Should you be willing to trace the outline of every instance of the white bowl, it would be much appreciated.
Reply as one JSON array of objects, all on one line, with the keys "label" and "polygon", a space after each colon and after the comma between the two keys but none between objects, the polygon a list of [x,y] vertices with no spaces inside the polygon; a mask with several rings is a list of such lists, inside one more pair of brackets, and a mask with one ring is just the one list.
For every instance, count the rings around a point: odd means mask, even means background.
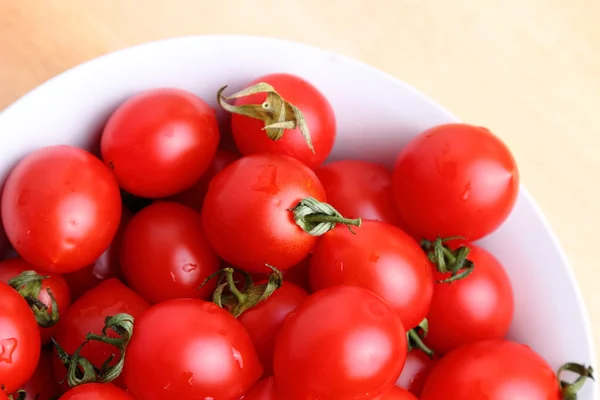
[{"label": "white bowl", "polygon": [[[331,159],[350,158],[378,161],[391,165],[400,148],[411,138],[431,126],[457,120],[450,112],[406,84],[373,68],[330,52],[274,39],[234,36],[205,36],[180,38],[150,43],[114,53],[83,64],[56,77],[32,91],[0,114],[0,183],[17,160],[34,149],[51,144],[68,144],[91,148],[96,146],[99,132],[111,111],[127,97],[146,89],[166,86],[183,88],[197,93],[216,107],[215,95],[219,87],[227,83],[234,90],[263,74],[282,71],[297,74],[310,81],[323,91],[334,107],[338,122],[338,137]],[[556,368],[568,361],[591,364],[595,356],[587,314],[572,271],[556,238],[537,206],[522,187],[514,211],[500,229],[480,243],[498,257],[509,273],[513,283],[516,297],[516,314],[510,333],[511,338],[527,344],[542,355]],[[588,383],[580,395],[579,400],[590,400],[598,397],[598,385]],[[469,121],[483,126],[486,121]]]}]

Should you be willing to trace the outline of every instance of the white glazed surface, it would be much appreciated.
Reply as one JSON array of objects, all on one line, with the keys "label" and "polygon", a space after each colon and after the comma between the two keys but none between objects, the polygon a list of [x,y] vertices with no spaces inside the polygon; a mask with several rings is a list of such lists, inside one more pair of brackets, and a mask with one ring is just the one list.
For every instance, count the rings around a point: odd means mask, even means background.
[{"label": "white glazed surface", "polygon": [[[411,87],[377,70],[333,53],[302,45],[271,39],[236,36],[203,36],[180,38],[150,43],[114,53],[89,62],[66,72],[35,89],[0,114],[0,181],[4,179],[13,164],[30,151],[50,144],[71,144],[94,150],[103,123],[120,102],[139,91],[159,87],[179,87],[196,93],[216,107],[215,94],[220,86],[227,84],[235,91],[260,75],[273,72],[287,72],[301,75],[321,89],[333,105],[338,123],[338,136],[331,159],[347,158],[371,160],[391,165],[399,149],[412,137],[434,125],[457,120],[452,114]],[[587,314],[572,271],[555,236],[529,194],[522,188],[514,211],[498,231],[480,243],[495,254],[509,272],[515,290],[516,311],[509,337],[531,346],[556,368],[566,361],[594,364],[594,351]],[[579,400],[598,399],[598,386],[589,382],[580,394]],[[468,121],[484,125],[486,121]]]}]

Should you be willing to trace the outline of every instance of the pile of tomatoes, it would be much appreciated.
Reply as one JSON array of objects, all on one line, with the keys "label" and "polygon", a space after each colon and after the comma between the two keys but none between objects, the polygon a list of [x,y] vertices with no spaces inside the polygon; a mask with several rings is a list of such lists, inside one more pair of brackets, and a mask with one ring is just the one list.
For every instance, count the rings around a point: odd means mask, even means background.
[{"label": "pile of tomatoes", "polygon": [[[273,74],[258,78],[241,91],[230,95],[226,86],[217,93],[220,107],[226,112],[227,128],[218,125],[215,110],[195,94],[177,89],[157,89],[134,95],[118,107],[104,126],[98,155],[67,145],[43,147],[24,156],[7,177],[1,199],[1,215],[6,238],[0,238],[4,261],[0,262],[0,399],[129,400],[440,400],[571,399],[592,373],[591,368],[569,362],[557,373],[532,349],[505,338],[515,310],[511,283],[502,265],[492,254],[471,242],[491,234],[510,215],[520,186],[516,164],[507,147],[487,129],[461,123],[436,126],[417,136],[399,152],[393,171],[372,161],[340,160],[324,164],[335,142],[336,120],[332,106],[317,88],[295,75]],[[563,371],[578,375],[567,382],[557,379]]]}]

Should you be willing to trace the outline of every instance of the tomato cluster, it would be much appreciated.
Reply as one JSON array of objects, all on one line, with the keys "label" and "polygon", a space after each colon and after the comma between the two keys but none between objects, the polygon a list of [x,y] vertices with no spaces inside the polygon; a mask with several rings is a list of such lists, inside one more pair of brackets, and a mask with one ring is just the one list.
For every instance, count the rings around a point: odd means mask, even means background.
[{"label": "tomato cluster", "polygon": [[[459,123],[436,126],[420,134],[399,152],[394,169],[357,159],[324,164],[335,142],[336,122],[333,107],[317,88],[297,76],[280,73],[260,77],[239,92],[226,96],[226,86],[217,93],[219,105],[229,113],[236,152],[218,148],[221,138],[215,110],[195,94],[178,89],[155,89],[133,96],[116,109],[103,129],[99,156],[67,145],[43,147],[25,156],[8,175],[1,198],[2,225],[17,256],[0,261],[0,398],[49,400],[59,397],[64,400],[370,400],[438,400],[571,399],[592,373],[591,368],[568,362],[557,374],[530,348],[506,339],[515,308],[510,278],[496,257],[472,242],[492,233],[512,211],[520,184],[515,162],[506,146],[487,129]],[[573,383],[557,379],[562,369],[580,375]],[[0,229],[0,257],[5,257],[4,234]]]}]

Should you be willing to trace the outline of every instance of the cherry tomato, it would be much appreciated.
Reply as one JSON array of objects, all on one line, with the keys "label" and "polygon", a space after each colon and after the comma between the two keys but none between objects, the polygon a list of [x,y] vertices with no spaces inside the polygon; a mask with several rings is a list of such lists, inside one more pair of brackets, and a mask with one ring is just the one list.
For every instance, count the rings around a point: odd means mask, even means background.
[{"label": "cherry tomato", "polygon": [[119,258],[123,232],[126,226],[133,215],[128,208],[123,207],[119,227],[112,242],[105,252],[92,264],[80,270],[63,275],[70,289],[73,300],[77,299],[87,291],[97,286],[103,281],[112,278],[124,279],[121,269]]},{"label": "cherry tomato", "polygon": [[58,400],[135,400],[129,393],[111,384],[91,383],[84,384],[71,389]]},{"label": "cherry tomato", "polygon": [[40,355],[41,342],[37,323],[27,303],[20,294],[7,284],[0,281],[0,388],[3,384],[5,393],[11,393],[17,390],[30,379],[36,368]]},{"label": "cherry tomato", "polygon": [[314,170],[325,189],[328,202],[347,218],[359,218],[383,221],[395,225],[400,225],[399,216],[393,196],[392,185],[392,174],[388,169],[381,165],[374,163],[362,161],[346,160],[331,163]]},{"label": "cherry tomato", "polygon": [[464,124],[453,123],[434,127],[413,139],[399,154],[393,173],[393,187],[396,201],[402,220],[406,223],[412,234],[432,240],[439,236],[443,237],[460,236],[471,241],[484,237],[496,229],[507,217],[515,204],[519,187],[519,176],[515,161],[507,147],[487,129]]},{"label": "cherry tomato", "polygon": [[[41,276],[49,276],[41,281],[41,287],[37,299],[42,303],[48,307],[47,313],[51,314],[53,310],[49,290],[52,294],[58,307],[59,318],[66,313],[71,303],[71,297],[68,285],[62,276],[57,274],[48,273],[42,270],[38,270],[29,263],[21,258],[17,257],[0,262],[0,281],[6,283],[26,271],[35,271]],[[57,325],[46,328],[40,327],[41,343],[45,344],[49,343]],[[31,283],[26,286],[31,288]]]},{"label": "cherry tomato", "polygon": [[407,390],[416,396],[420,396],[428,376],[431,370],[440,359],[436,357],[432,358],[422,351],[418,349],[413,349],[408,352],[405,365],[400,378],[397,380],[396,385]]},{"label": "cherry tomato", "polygon": [[290,209],[294,207],[304,198],[311,197],[321,201],[325,201],[325,192],[317,177],[307,166],[292,158],[279,155],[261,154],[244,157],[228,166],[211,181],[202,212],[204,230],[212,246],[220,257],[232,264],[249,272],[262,273],[272,272],[264,263],[268,263],[283,271],[301,262],[314,247],[317,237],[304,232],[294,221],[293,214]]},{"label": "cherry tomato", "polygon": [[279,400],[275,386],[274,378],[272,377],[264,378],[255,384],[240,400]]},{"label": "cherry tomato", "polygon": [[240,323],[230,314],[213,303],[195,299],[178,299],[163,302],[155,305],[136,321],[135,334],[127,349],[124,372],[123,372],[128,389],[135,398],[147,400],[193,400],[210,398],[228,400],[238,400],[261,376],[263,371],[250,338]]},{"label": "cherry tomato", "polygon": [[82,149],[66,146],[48,146],[35,151],[24,157],[9,174],[2,195],[2,218],[7,235],[18,254],[38,268],[54,273],[64,273],[74,271],[90,264],[104,252],[114,237],[121,214],[121,206],[119,189],[111,173],[96,157]]},{"label": "cherry tomato", "polygon": [[[467,244],[470,249],[468,257],[475,265],[473,272],[463,279],[450,283],[439,283],[435,285],[431,307],[427,316],[429,324],[429,331],[425,343],[435,351],[443,354],[463,344],[488,339],[500,339],[505,337],[512,322],[514,311],[514,300],[512,286],[505,270],[495,257],[484,249],[475,245]],[[436,271],[433,276],[438,281],[449,277]],[[457,242],[450,245],[453,249],[464,244]]]},{"label": "cherry tomato", "polygon": [[190,188],[170,198],[170,200],[175,201],[188,206],[200,212],[207,192],[210,180],[227,166],[237,160],[239,156],[231,151],[218,149],[215,156],[207,171],[203,175],[201,179]]},{"label": "cherry tomato", "polygon": [[410,392],[398,387],[394,387],[382,397],[381,400],[417,400],[417,398],[412,394]]},{"label": "cherry tomato", "polygon": [[147,207],[134,216],[125,229],[121,251],[121,265],[127,281],[133,289],[151,303],[177,298],[209,298],[216,284],[207,284],[199,290],[205,279],[218,271],[220,264],[219,260],[209,245],[202,228],[202,220],[200,214],[187,206],[172,202],[157,202]]},{"label": "cherry tomato", "polygon": [[193,186],[208,168],[216,152],[219,140],[219,132],[215,111],[200,98],[189,92],[178,89],[154,89],[134,96],[123,103],[111,116],[102,134],[101,143],[102,159],[113,171],[121,187],[130,193],[141,197],[156,198],[171,196]]},{"label": "cherry tomato", "polygon": [[291,400],[317,399],[322,400],[364,400],[376,398],[390,390],[401,373],[407,353],[406,333],[399,318],[391,307],[371,291],[362,288],[349,286],[336,286],[314,293],[299,306],[286,320],[277,339],[274,358],[274,376],[278,391],[282,399]]},{"label": "cherry tomato", "polygon": [[421,396],[420,400],[465,400],[493,400],[516,399],[541,400],[557,400],[561,399],[559,382],[555,373],[547,362],[525,345],[503,340],[488,340],[473,343],[460,347],[444,356],[430,373]]},{"label": "cherry tomato", "polygon": [[[277,73],[263,76],[250,83],[249,87],[262,82],[272,85],[276,91],[284,101],[291,104],[301,111],[309,132],[314,152],[312,152],[297,123],[295,129],[285,129],[280,139],[272,140],[267,135],[268,130],[264,129],[266,125],[278,121],[280,113],[277,102],[264,103],[268,98],[266,93],[259,93],[235,99],[235,107],[247,106],[252,104],[256,104],[255,111],[261,116],[268,114],[267,118],[258,119],[238,114],[234,111],[231,118],[231,127],[235,142],[241,153],[245,155],[261,153],[268,153],[288,155],[301,161],[311,168],[315,168],[322,164],[329,155],[334,144],[336,133],[336,122],[334,112],[328,101],[318,89],[308,82],[297,76],[281,73]],[[285,120],[299,122],[287,106]],[[265,111],[266,104],[269,104],[270,110]]]},{"label": "cherry tomato", "polygon": [[385,300],[396,312],[408,330],[416,326],[427,316],[433,293],[434,285],[431,267],[428,258],[417,242],[398,228],[384,222],[364,220],[362,226],[353,234],[345,226],[339,226],[322,237],[317,244],[311,258],[310,279],[313,291],[336,285],[346,285],[361,286],[374,292]]},{"label": "cherry tomato", "polygon": [[265,300],[241,314],[238,318],[250,336],[260,359],[266,375],[272,374],[273,370],[273,357],[276,338],[288,315],[296,309],[309,295],[306,291],[292,283],[288,282],[283,282],[282,286],[275,290],[273,294]]},{"label": "cherry tomato", "polygon": [[[101,334],[104,327],[106,317],[114,316],[121,313],[127,313],[137,319],[148,309],[149,305],[143,298],[116,279],[109,279],[101,283],[96,287],[87,292],[71,305],[65,317],[60,320],[55,336],[55,341],[71,356],[85,340],[87,333]],[[115,357],[110,365],[114,365],[118,361],[119,355],[118,349],[107,344],[95,341],[91,341],[82,348],[80,355],[88,360],[98,368],[114,353]],[[67,370],[57,357],[54,357],[54,370],[56,379],[62,381],[67,374]],[[121,376],[113,382],[118,386],[125,387]],[[110,336],[117,337],[115,333],[109,331]],[[62,386],[63,390],[68,388],[66,382]]]},{"label": "cherry tomato", "polygon": [[[49,350],[42,350],[37,367],[33,375],[25,385],[20,388],[25,392],[25,396],[24,400],[50,400],[55,398],[59,393],[59,388],[53,374],[52,363],[52,352]],[[19,398],[17,392],[12,396],[15,400]]]}]

